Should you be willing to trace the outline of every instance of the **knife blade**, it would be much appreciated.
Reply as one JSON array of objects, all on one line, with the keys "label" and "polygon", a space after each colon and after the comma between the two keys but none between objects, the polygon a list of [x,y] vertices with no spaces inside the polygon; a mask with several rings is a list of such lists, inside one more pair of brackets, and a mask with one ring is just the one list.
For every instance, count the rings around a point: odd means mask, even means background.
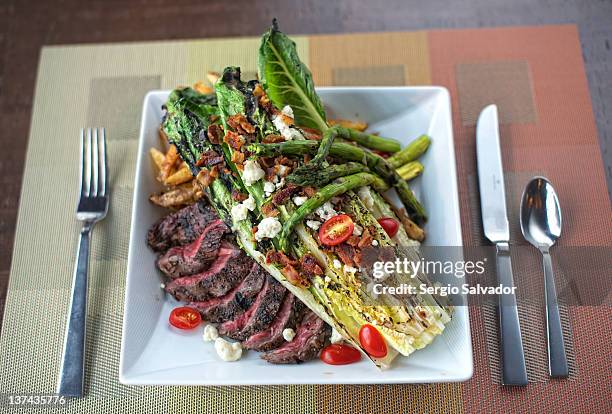
[{"label": "knife blade", "polygon": [[[489,105],[483,109],[478,119],[476,129],[476,144],[478,176],[483,227],[485,236],[496,246],[496,266],[498,283],[505,287],[514,288],[509,243],[509,226],[507,215],[504,180],[499,135],[498,113],[496,105]],[[523,386],[528,383],[527,377],[521,331],[516,302],[516,296],[512,293],[505,293],[499,295],[498,311],[500,330],[500,348],[502,360],[502,384],[507,385]]]}]

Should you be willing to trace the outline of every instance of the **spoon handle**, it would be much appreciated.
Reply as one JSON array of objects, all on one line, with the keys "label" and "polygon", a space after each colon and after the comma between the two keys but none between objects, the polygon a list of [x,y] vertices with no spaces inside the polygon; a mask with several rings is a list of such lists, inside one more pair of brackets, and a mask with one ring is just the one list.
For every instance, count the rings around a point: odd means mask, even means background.
[{"label": "spoon handle", "polygon": [[549,371],[551,377],[567,377],[569,373],[563,338],[563,332],[561,324],[553,270],[551,257],[548,251],[542,251],[545,281],[545,298],[547,327],[548,345]]}]

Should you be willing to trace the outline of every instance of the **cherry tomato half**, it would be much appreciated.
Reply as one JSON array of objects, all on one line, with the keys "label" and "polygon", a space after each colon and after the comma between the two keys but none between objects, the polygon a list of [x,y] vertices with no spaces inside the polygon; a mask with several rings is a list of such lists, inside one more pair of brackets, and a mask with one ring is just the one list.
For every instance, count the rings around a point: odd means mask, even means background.
[{"label": "cherry tomato half", "polygon": [[331,365],[341,365],[350,364],[359,361],[361,358],[361,353],[356,349],[350,346],[342,344],[331,344],[323,349],[320,355],[320,359],[324,362]]},{"label": "cherry tomato half", "polygon": [[319,239],[324,245],[331,246],[337,245],[345,241],[352,235],[354,228],[354,224],[350,216],[344,214],[340,214],[328,219],[321,227],[319,231]]},{"label": "cherry tomato half", "polygon": [[189,307],[179,307],[172,310],[169,319],[169,323],[176,328],[188,330],[189,329],[193,329],[198,326],[199,326],[202,321],[200,313],[196,309]]},{"label": "cherry tomato half", "polygon": [[373,326],[369,324],[364,324],[361,328],[359,332],[359,337],[360,343],[363,348],[370,356],[378,358],[384,358],[387,354],[387,347],[386,343],[384,339],[378,330]]},{"label": "cherry tomato half", "polygon": [[378,223],[381,225],[388,235],[390,237],[394,237],[397,233],[399,229],[399,222],[396,220],[392,218],[388,217],[383,217],[379,219],[378,218]]}]

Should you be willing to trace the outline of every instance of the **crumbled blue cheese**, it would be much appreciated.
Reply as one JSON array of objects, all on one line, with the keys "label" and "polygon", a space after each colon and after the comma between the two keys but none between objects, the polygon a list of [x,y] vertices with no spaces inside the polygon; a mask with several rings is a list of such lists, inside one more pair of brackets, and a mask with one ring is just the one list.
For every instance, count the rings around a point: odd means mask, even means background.
[{"label": "crumbled blue cheese", "polygon": [[282,335],[285,340],[285,341],[290,342],[293,340],[296,334],[294,330],[295,329],[287,328],[282,331]]},{"label": "crumbled blue cheese", "polygon": [[339,259],[335,259],[334,258],[333,263],[334,268],[339,269],[341,269],[342,265],[342,264]]},{"label": "crumbled blue cheese", "polygon": [[279,182],[277,184],[276,182],[275,188],[278,189],[282,188],[285,184],[285,178],[281,178]]},{"label": "crumbled blue cheese", "polygon": [[344,268],[344,272],[347,273],[353,274],[357,272],[359,270],[356,268],[351,266],[345,265]]},{"label": "crumbled blue cheese", "polygon": [[374,200],[370,192],[370,187],[368,186],[363,186],[365,187],[361,187],[358,191],[358,196],[368,209],[372,209],[374,205]]},{"label": "crumbled blue cheese", "polygon": [[267,198],[269,196],[275,191],[276,187],[274,183],[267,181],[264,183],[263,189]]},{"label": "crumbled blue cheese", "polygon": [[344,339],[337,331],[335,328],[332,328],[332,332],[331,334],[330,341],[332,344],[335,343],[342,342]]},{"label": "crumbled blue cheese", "polygon": [[245,205],[241,203],[242,204],[237,204],[232,207],[231,210],[231,215],[234,222],[238,222],[244,220],[248,217],[248,209]]},{"label": "crumbled blue cheese", "polygon": [[281,113],[293,119],[294,119],[294,114],[293,110],[290,105],[286,105],[282,108]]},{"label": "crumbled blue cheese", "polygon": [[338,215],[333,206],[329,201],[327,201],[321,206],[315,210],[315,213],[324,221],[329,219],[337,215]]},{"label": "crumbled blue cheese", "polygon": [[245,185],[250,186],[261,179],[265,176],[265,172],[256,161],[252,160],[246,160],[244,164],[244,168],[242,176],[243,182],[244,180]]},{"label": "crumbled blue cheese", "polygon": [[380,243],[376,240],[373,240],[371,244],[373,246],[378,246],[379,244]]},{"label": "crumbled blue cheese", "polygon": [[310,228],[314,230],[318,230],[320,227],[322,223],[316,220],[307,220],[306,223],[306,225]]},{"label": "crumbled blue cheese", "polygon": [[255,238],[258,242],[266,238],[274,238],[279,234],[282,229],[282,225],[276,217],[266,217],[261,221],[257,227],[257,231],[255,234]]},{"label": "crumbled blue cheese", "polygon": [[242,347],[240,342],[231,343],[220,337],[216,338],[214,343],[215,349],[219,357],[224,361],[230,362],[235,361],[240,359],[242,355]]},{"label": "crumbled blue cheese", "polygon": [[363,227],[356,223],[354,223],[353,235],[357,236],[361,236],[363,231]]},{"label": "crumbled blue cheese", "polygon": [[287,175],[289,171],[289,167],[288,167],[284,165],[279,165],[278,168],[278,172],[277,174],[282,177],[286,176]]},{"label": "crumbled blue cheese", "polygon": [[214,341],[219,337],[217,328],[213,325],[207,324],[204,328],[203,335],[202,337],[205,342],[210,342]]},{"label": "crumbled blue cheese", "polygon": [[241,203],[250,211],[254,211],[256,207],[256,203],[253,197],[251,196],[249,196],[249,197]]},{"label": "crumbled blue cheese", "polygon": [[298,206],[300,206],[305,203],[308,199],[308,197],[304,196],[297,196],[293,198],[293,202]]}]

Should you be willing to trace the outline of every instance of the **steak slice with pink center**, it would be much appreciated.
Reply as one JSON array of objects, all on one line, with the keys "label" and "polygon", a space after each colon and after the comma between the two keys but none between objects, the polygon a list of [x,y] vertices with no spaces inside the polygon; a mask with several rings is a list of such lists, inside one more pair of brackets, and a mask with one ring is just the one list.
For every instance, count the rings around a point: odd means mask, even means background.
[{"label": "steak slice with pink center", "polygon": [[305,308],[301,301],[296,298],[293,294],[288,293],[283,302],[280,309],[271,325],[266,329],[252,335],[242,343],[244,348],[260,351],[268,351],[276,348],[282,345],[285,341],[283,334],[283,330],[288,328],[295,329],[298,321],[302,315]]},{"label": "steak slice with pink center", "polygon": [[246,254],[236,247],[224,241],[219,251],[218,256],[208,269],[195,275],[181,277],[173,280],[166,284],[165,289],[168,293],[172,294],[177,300],[184,301],[204,301],[212,297],[220,297],[225,295],[241,283],[241,282],[248,273],[253,265],[253,262]]},{"label": "steak slice with pink center", "polygon": [[322,348],[329,344],[329,340],[331,335],[331,327],[318,317],[312,311],[308,310],[299,324],[294,338],[291,342],[286,342],[280,347],[276,349],[262,354],[261,357],[270,363],[283,364],[299,363],[313,359],[317,357]]},{"label": "steak slice with pink center", "polygon": [[158,259],[158,268],[170,278],[175,278],[187,275],[192,275],[208,268],[210,264],[217,256],[220,243],[222,238],[230,230],[222,220],[218,219],[209,224],[195,241],[185,246],[174,247],[170,249]]},{"label": "steak slice with pink center", "polygon": [[224,323],[219,326],[219,333],[236,340],[242,341],[257,332],[264,330],[271,324],[280,308],[282,302],[287,292],[283,286],[270,275],[266,275],[266,279],[264,285],[251,306],[248,310],[232,320]]},{"label": "steak slice with pink center", "polygon": [[247,271],[246,275],[239,285],[222,297],[213,298],[205,301],[192,302],[188,305],[199,310],[204,321],[215,323],[220,323],[235,319],[251,307],[257,295],[261,290],[264,284],[266,277],[265,271],[255,262],[251,262],[251,266]]}]

